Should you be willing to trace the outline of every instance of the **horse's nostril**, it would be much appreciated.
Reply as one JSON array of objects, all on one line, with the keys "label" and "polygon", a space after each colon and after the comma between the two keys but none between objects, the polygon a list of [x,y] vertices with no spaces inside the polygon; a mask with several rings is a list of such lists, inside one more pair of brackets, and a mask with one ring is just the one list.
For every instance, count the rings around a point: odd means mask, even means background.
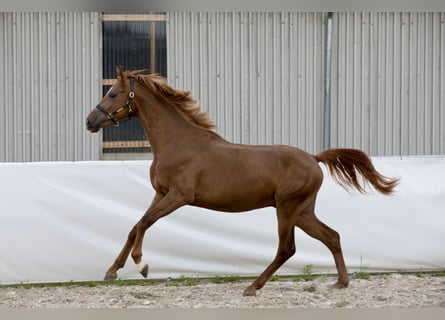
[{"label": "horse's nostril", "polygon": [[94,132],[97,131],[95,127],[89,119],[87,117],[86,122],[86,128],[90,131]]}]

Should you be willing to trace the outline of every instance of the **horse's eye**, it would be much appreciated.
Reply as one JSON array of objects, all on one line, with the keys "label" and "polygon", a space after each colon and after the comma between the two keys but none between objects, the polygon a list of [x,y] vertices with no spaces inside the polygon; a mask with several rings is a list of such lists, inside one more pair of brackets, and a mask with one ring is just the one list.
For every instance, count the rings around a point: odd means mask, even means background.
[{"label": "horse's eye", "polygon": [[116,96],[116,94],[115,93],[111,93],[108,95],[112,98],[115,98]]}]

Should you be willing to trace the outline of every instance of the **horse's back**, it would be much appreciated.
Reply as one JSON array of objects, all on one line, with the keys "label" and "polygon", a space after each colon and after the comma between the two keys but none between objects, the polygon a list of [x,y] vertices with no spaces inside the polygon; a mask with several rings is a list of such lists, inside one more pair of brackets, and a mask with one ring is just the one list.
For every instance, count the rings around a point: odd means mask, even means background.
[{"label": "horse's back", "polygon": [[201,161],[202,165],[200,170],[197,174],[195,205],[223,211],[244,211],[269,206],[275,206],[277,193],[293,195],[299,193],[309,183],[318,188],[321,183],[322,173],[314,157],[305,151],[296,148],[285,146],[276,146],[258,145],[258,146],[224,143],[210,148],[201,154]]}]

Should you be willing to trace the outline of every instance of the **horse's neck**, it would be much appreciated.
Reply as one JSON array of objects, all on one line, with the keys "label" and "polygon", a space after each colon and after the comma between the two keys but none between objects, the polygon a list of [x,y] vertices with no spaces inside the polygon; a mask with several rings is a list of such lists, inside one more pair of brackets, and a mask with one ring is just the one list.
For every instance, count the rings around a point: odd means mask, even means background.
[{"label": "horse's neck", "polygon": [[188,135],[189,131],[195,128],[186,120],[171,106],[165,105],[158,101],[154,102],[144,103],[139,113],[139,117],[143,126],[151,146],[153,152],[155,156],[164,151],[168,151],[168,148],[175,148],[174,142],[180,138]]}]

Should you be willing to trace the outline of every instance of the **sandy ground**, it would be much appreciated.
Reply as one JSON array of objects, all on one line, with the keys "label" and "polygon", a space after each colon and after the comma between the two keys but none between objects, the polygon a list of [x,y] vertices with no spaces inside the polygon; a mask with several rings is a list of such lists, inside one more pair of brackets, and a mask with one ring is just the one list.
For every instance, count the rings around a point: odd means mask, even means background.
[{"label": "sandy ground", "polygon": [[169,307],[192,308],[220,308],[261,307],[265,308],[276,307],[292,308],[296,307],[309,308],[349,308],[410,307],[414,308],[435,307],[445,307],[445,277],[426,275],[419,277],[412,275],[391,274],[371,276],[368,280],[360,279],[352,279],[348,288],[339,290],[329,289],[329,284],[336,282],[334,278],[321,278],[311,281],[297,281],[283,280],[268,282],[262,290],[258,291],[256,297],[242,297],[243,289],[251,282],[241,282],[218,284],[207,282],[192,286],[176,285],[165,283],[150,285],[130,285],[126,286],[108,285],[101,285],[93,287],[75,285],[62,287],[25,288],[21,287],[0,287],[0,308],[57,308],[61,307],[104,308],[160,308]]}]

